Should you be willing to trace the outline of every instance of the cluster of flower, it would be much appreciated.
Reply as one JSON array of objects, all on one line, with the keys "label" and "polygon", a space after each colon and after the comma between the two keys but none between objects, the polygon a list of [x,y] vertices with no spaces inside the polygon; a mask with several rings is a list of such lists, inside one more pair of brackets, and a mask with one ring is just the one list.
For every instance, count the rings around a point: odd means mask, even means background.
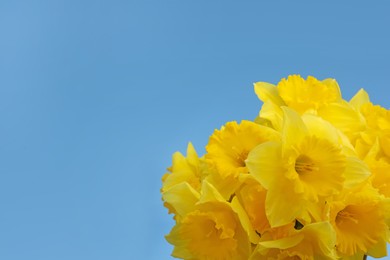
[{"label": "cluster of flower", "polygon": [[229,122],[213,133],[206,147],[206,155],[199,157],[191,144],[188,145],[187,156],[175,152],[171,166],[163,177],[162,196],[165,205],[174,216],[175,225],[165,239],[175,247],[172,254],[176,258],[189,259],[362,259],[365,255],[380,257],[387,255],[386,244],[389,240],[390,212],[390,111],[370,102],[368,94],[362,89],[348,102],[342,98],[338,84],[334,79],[317,80],[314,76],[304,79],[297,75],[292,75],[275,85],[263,82],[255,83],[255,92],[263,104],[258,117],[253,121]]}]

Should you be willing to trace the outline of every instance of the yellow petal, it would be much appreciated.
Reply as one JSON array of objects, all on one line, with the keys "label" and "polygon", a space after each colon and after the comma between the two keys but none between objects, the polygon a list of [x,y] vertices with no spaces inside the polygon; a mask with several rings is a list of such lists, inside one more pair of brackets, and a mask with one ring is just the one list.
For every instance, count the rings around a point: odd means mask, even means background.
[{"label": "yellow petal", "polygon": [[340,103],[333,103],[326,106],[318,110],[318,115],[331,123],[336,127],[349,136],[357,133],[365,129],[366,123],[364,117],[349,104],[345,102]]},{"label": "yellow petal", "polygon": [[187,148],[187,159],[193,164],[197,164],[199,160],[198,154],[197,153],[194,147],[191,142],[189,142]]},{"label": "yellow petal", "polygon": [[268,122],[270,122],[272,126],[275,130],[280,131],[282,127],[283,119],[283,112],[281,108],[274,103],[270,101],[265,101],[260,111],[259,116],[261,118],[268,120]]},{"label": "yellow petal", "polygon": [[162,193],[163,200],[171,205],[179,215],[184,216],[194,208],[194,206],[198,201],[200,196],[198,192],[194,189],[186,182],[182,182],[172,187],[166,191]]},{"label": "yellow petal", "polygon": [[390,164],[385,161],[381,161],[371,160],[373,161],[368,161],[369,166],[373,174],[372,175],[371,180],[372,186],[378,190],[378,192],[388,198],[390,198]]},{"label": "yellow petal", "polygon": [[249,153],[246,161],[245,162],[249,170],[250,174],[254,176],[260,183],[264,187],[268,190],[273,182],[277,182],[279,178],[283,172],[283,169],[280,163],[281,159],[281,144],[277,142],[266,142],[256,147]]},{"label": "yellow petal", "polygon": [[387,244],[385,239],[378,240],[380,241],[368,250],[367,255],[372,256],[370,257],[381,258],[387,256]]},{"label": "yellow petal", "polygon": [[171,255],[176,258],[191,259],[193,256],[186,246],[185,248],[185,242],[182,238],[180,234],[181,233],[180,226],[176,225],[172,228],[172,229],[170,233],[167,235],[165,237],[168,242],[173,245],[176,245],[173,250]]},{"label": "yellow petal", "polygon": [[320,222],[307,225],[302,229],[302,233],[305,237],[306,246],[302,245],[302,246],[307,247],[312,247],[315,254],[319,256],[328,256],[323,259],[334,259],[335,254],[334,249],[336,242],[336,234],[332,226],[328,221],[323,221],[325,222]]},{"label": "yellow petal", "polygon": [[371,174],[371,173],[367,165],[361,160],[356,157],[347,157],[346,160],[346,166],[344,174],[343,174],[345,178],[344,186],[349,189],[354,188],[361,184],[368,179]]},{"label": "yellow petal", "polygon": [[[249,220],[251,225],[251,229],[259,235],[263,235],[270,227],[266,214],[265,209],[265,202],[267,191],[250,175],[246,175],[251,177],[254,179],[246,178],[245,184],[237,190],[235,198],[237,199],[245,212]],[[256,237],[259,238],[259,236]]]},{"label": "yellow petal", "polygon": [[225,200],[223,197],[215,187],[206,180],[204,180],[202,184],[201,193],[199,201],[201,203],[209,202],[212,201],[225,202]]},{"label": "yellow petal", "polygon": [[388,130],[383,130],[380,135],[379,138],[380,144],[383,152],[386,157],[390,158],[390,131]]},{"label": "yellow petal", "polygon": [[244,209],[238,200],[237,197],[234,197],[231,202],[232,209],[236,212],[244,229],[247,233],[251,243],[256,244],[259,242],[260,238],[259,236],[253,228],[248,216]]},{"label": "yellow petal", "polygon": [[366,255],[362,252],[357,252],[357,253],[351,256],[349,256],[341,255],[343,256],[339,258],[342,260],[360,260],[364,259],[364,255]]},{"label": "yellow petal", "polygon": [[281,106],[285,105],[284,102],[279,95],[278,91],[275,85],[269,83],[263,82],[258,82],[254,84],[254,89],[256,94],[261,101],[266,102],[266,101],[270,101],[277,105],[277,106]]},{"label": "yellow petal", "polygon": [[[209,175],[203,180],[206,181],[210,184],[217,189],[220,194],[225,200],[229,200],[229,199],[235,191],[237,189],[240,187],[241,183],[238,177],[236,176],[231,176],[231,175],[224,177],[223,177],[218,174],[214,173]],[[249,174],[245,174],[243,175],[247,175]]]},{"label": "yellow petal", "polygon": [[204,171],[201,167],[202,160],[198,156],[194,148],[190,142],[187,149],[187,157],[185,157],[179,152],[174,152],[172,160],[172,167],[168,168],[169,172],[163,176],[163,183],[162,192],[167,190],[173,186],[182,182],[186,182],[192,186],[196,190],[200,190],[201,179]]},{"label": "yellow petal", "polygon": [[260,247],[269,248],[287,249],[295,246],[301,242],[304,238],[304,236],[303,234],[299,234],[299,235],[288,237],[276,240],[267,241],[259,242]]},{"label": "yellow petal", "polygon": [[288,224],[292,222],[296,219],[303,219],[308,221],[310,218],[308,214],[308,203],[303,197],[303,193],[297,193],[291,188],[294,186],[290,180],[286,179],[280,179],[278,184],[272,186],[267,192],[265,205],[266,207],[266,213],[271,227],[277,227],[282,226]]},{"label": "yellow petal", "polygon": [[309,133],[302,119],[298,113],[291,109],[287,107],[282,107],[284,114],[283,126],[282,133],[282,138],[283,148],[282,153],[288,149],[290,149],[301,142]]},{"label": "yellow petal", "polygon": [[337,81],[335,79],[331,78],[328,78],[323,80],[320,82],[327,86],[327,90],[329,95],[328,98],[331,97],[331,98],[326,101],[331,102],[336,102],[340,101],[342,97],[341,93],[340,88]]},{"label": "yellow petal", "polygon": [[313,115],[309,114],[303,114],[302,118],[311,136],[315,136],[319,138],[328,139],[332,144],[343,146],[343,150],[345,148],[353,152],[354,148],[347,137],[340,131],[330,123],[318,116]]},{"label": "yellow petal", "polygon": [[370,99],[368,94],[364,89],[360,89],[349,102],[355,109],[359,110],[364,104],[369,103],[370,103]]}]

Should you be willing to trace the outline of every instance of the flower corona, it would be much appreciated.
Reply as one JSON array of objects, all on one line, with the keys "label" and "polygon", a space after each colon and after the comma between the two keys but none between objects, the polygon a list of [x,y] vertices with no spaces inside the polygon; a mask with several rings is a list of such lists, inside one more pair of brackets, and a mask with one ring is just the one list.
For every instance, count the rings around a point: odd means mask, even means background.
[{"label": "flower corona", "polygon": [[172,256],[182,259],[218,260],[295,259],[360,259],[367,255],[378,258],[387,256],[386,246],[390,239],[390,111],[371,102],[367,93],[362,89],[349,101],[343,99],[338,83],[333,79],[319,80],[311,76],[305,79],[298,75],[290,75],[275,85],[264,82],[254,83],[255,92],[263,104],[256,119],[228,122],[210,136],[204,156],[198,156],[192,144],[188,144],[187,157],[178,152],[174,153],[172,165],[162,179],[163,183],[161,190],[164,205],[174,217],[175,225],[165,239],[174,247]]}]

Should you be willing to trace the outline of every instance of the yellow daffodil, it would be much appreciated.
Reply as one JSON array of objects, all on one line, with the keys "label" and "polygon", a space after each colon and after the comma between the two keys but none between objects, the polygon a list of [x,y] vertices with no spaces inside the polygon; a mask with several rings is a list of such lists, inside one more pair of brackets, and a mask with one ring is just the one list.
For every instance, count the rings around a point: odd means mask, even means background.
[{"label": "yellow daffodil", "polygon": [[202,188],[202,194],[199,203],[180,220],[176,224],[169,235],[165,238],[174,246],[172,256],[185,259],[203,259],[218,260],[231,259],[244,260],[248,259],[250,252],[250,245],[248,237],[241,224],[237,215],[232,208],[229,203],[223,200],[217,190],[205,181]]},{"label": "yellow daffodil", "polygon": [[318,115],[330,122],[348,136],[350,140],[355,147],[356,151],[360,158],[364,158],[378,138],[382,151],[382,155],[390,159],[390,111],[380,106],[372,104],[367,93],[362,89],[348,102],[333,103],[324,107],[318,111]]},{"label": "yellow daffodil", "polygon": [[336,81],[332,79],[328,79],[320,81],[315,78],[310,76],[305,80],[298,75],[291,75],[287,79],[283,79],[277,84],[278,91],[281,97],[289,107],[293,109],[298,112],[302,113],[308,110],[317,110],[322,106],[326,104],[337,102],[341,101],[341,95],[339,87]]},{"label": "yellow daffodil", "polygon": [[386,246],[384,242],[387,237],[386,214],[386,203],[383,197],[381,197],[377,191],[368,185],[360,189],[347,192],[337,200],[330,202],[330,220],[337,234],[337,250],[341,256],[351,256],[360,253],[370,254],[376,257],[383,257],[386,252]]},{"label": "yellow daffodil", "polygon": [[361,106],[370,101],[368,96],[364,90],[359,91],[357,95],[349,103],[342,99],[339,87],[337,83],[334,79],[327,79],[320,81],[310,76],[306,80],[298,75],[292,75],[286,79],[282,79],[276,86],[269,83],[261,82],[255,83],[255,91],[257,95],[264,103],[259,114],[259,118],[265,119],[270,123],[272,127],[279,130],[281,126],[283,114],[281,110],[281,106],[288,106],[300,114],[309,113],[315,114],[320,116],[333,124],[340,130],[353,140],[358,133],[365,129],[365,120],[363,116],[359,111]]},{"label": "yellow daffodil", "polygon": [[324,105],[331,103],[340,102],[342,99],[340,90],[337,82],[333,79],[327,79],[320,81],[310,75],[306,80],[298,75],[291,75],[286,79],[282,79],[276,87],[269,83],[261,82],[255,83],[255,91],[258,96],[263,102],[270,101],[278,106],[287,106],[302,114],[307,111],[315,111]]},{"label": "yellow daffodil", "polygon": [[187,157],[185,157],[179,152],[174,153],[172,161],[172,165],[168,170],[169,172],[162,177],[163,184],[161,191],[163,195],[164,205],[169,211],[169,213],[173,213],[176,220],[183,215],[183,207],[187,208],[192,208],[198,200],[201,186],[201,181],[204,176],[205,168],[204,163],[202,158],[199,158],[192,144],[189,142],[187,149]]},{"label": "yellow daffodil", "polygon": [[165,174],[162,179],[163,183],[162,192],[166,191],[173,186],[180,183],[185,182],[189,183],[195,190],[199,190],[203,173],[202,172],[202,160],[204,159],[199,158],[192,144],[190,142],[187,148],[187,157],[184,157],[179,151],[173,154],[172,162],[172,166],[167,170],[170,172]]},{"label": "yellow daffodil", "polygon": [[208,179],[212,183],[219,189],[224,196],[228,198],[240,184],[238,177],[242,174],[249,173],[245,163],[248,154],[256,145],[272,140],[276,140],[280,139],[280,134],[273,129],[248,121],[244,120],[239,124],[233,122],[229,122],[219,130],[216,130],[210,138],[206,148],[207,153],[204,157],[210,166],[212,174]]},{"label": "yellow daffodil", "polygon": [[305,79],[296,74],[281,80],[277,85],[263,82],[255,83],[255,92],[263,104],[255,121],[228,122],[210,136],[205,155],[200,158],[190,142],[186,157],[177,151],[173,156],[172,165],[164,176],[161,190],[164,206],[174,215],[175,225],[166,237],[167,241],[173,245],[172,257],[191,260],[229,260],[265,259],[272,260],[292,259],[317,260],[324,259],[359,260],[367,256],[379,258],[387,255],[386,247],[390,240],[390,111],[371,102],[367,92],[361,88],[350,101],[343,100],[337,82],[333,79],[319,80],[310,76]]},{"label": "yellow daffodil", "polygon": [[261,144],[251,151],[247,160],[247,165],[251,174],[267,189],[266,206],[266,213],[272,227],[284,225],[297,218],[310,219],[308,205],[312,202],[318,202],[318,196],[330,196],[341,191],[344,186],[353,186],[368,177],[370,173],[364,163],[356,158],[347,156],[343,152],[343,146],[338,142],[334,144],[334,137],[324,136],[324,133],[332,133],[332,128],[316,133],[307,127],[319,122],[322,128],[331,127],[327,122],[305,120],[311,123],[306,124],[298,114],[289,108],[283,107],[284,115],[284,122],[281,141],[272,141]]}]

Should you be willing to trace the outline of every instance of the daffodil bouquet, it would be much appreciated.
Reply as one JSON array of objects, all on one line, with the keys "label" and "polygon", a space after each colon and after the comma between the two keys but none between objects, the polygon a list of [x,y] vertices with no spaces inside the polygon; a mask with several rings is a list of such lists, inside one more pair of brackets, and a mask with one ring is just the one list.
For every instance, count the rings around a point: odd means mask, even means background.
[{"label": "daffodil bouquet", "polygon": [[362,88],[349,102],[343,99],[337,82],[333,79],[319,80],[310,76],[306,79],[293,74],[276,85],[263,82],[254,83],[255,92],[263,104],[258,116],[254,121],[228,122],[212,134],[206,147],[206,154],[200,158],[190,142],[186,157],[177,151],[173,156],[172,165],[163,177],[162,196],[165,205],[174,216],[175,225],[165,239],[174,246],[172,256],[185,259],[363,259],[365,255],[381,257],[387,256],[386,245],[389,241],[390,211],[390,111],[378,105],[372,104],[367,93]]}]

